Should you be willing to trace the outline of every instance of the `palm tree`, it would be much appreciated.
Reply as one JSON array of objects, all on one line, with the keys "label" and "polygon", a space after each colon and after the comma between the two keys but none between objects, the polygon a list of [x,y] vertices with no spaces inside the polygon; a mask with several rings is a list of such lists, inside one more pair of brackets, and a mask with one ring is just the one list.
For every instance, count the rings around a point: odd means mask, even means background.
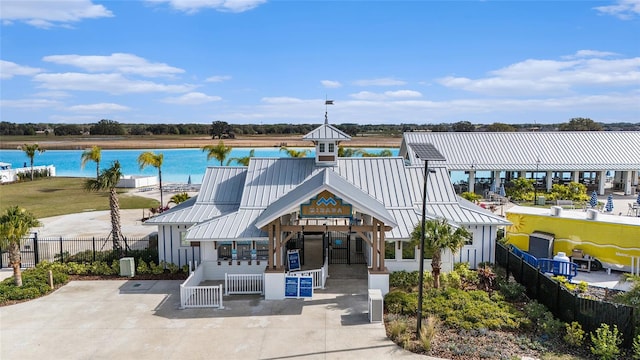
[{"label": "palm tree", "polygon": [[114,250],[121,251],[120,242],[120,238],[123,238],[121,229],[120,212],[120,208],[116,190],[116,186],[122,176],[121,167],[119,161],[113,161],[111,168],[103,169],[97,179],[87,179],[84,185],[85,190],[90,191],[99,191],[108,189],[109,191],[110,216],[112,229],[111,234]]},{"label": "palm tree", "polygon": [[186,192],[181,192],[183,193],[179,193],[172,196],[169,202],[170,203],[179,204],[183,202],[184,202],[190,198],[189,194]]},{"label": "palm tree", "polygon": [[283,145],[280,149],[281,153],[282,151],[286,152],[289,157],[296,158],[301,158],[306,157],[310,150],[307,149],[303,150],[290,149],[284,146]]},{"label": "palm tree", "polygon": [[92,161],[96,162],[96,179],[99,175],[99,169],[101,158],[101,147],[93,145],[91,149],[86,149],[81,156],[81,167],[83,170],[87,162]]},{"label": "palm tree", "polygon": [[147,166],[152,166],[158,169],[159,184],[160,192],[160,212],[164,209],[163,195],[162,176],[161,168],[163,163],[163,153],[156,154],[151,151],[147,151],[140,154],[137,160],[141,171]]},{"label": "palm tree", "polygon": [[7,209],[5,213],[0,216],[0,247],[4,248],[8,248],[9,254],[9,263],[13,270],[15,285],[19,287],[22,286],[20,243],[29,232],[31,228],[41,226],[41,224],[33,214],[17,206],[14,206]]},{"label": "palm tree", "polygon": [[231,162],[235,161],[241,165],[242,166],[248,166],[251,158],[255,157],[255,150],[251,149],[248,156],[237,158],[231,158],[228,160],[226,165],[229,166]]},{"label": "palm tree", "polygon": [[218,145],[207,145],[202,148],[202,152],[207,152],[207,160],[214,158],[220,162],[220,166],[222,166],[224,161],[231,152],[232,148],[224,145],[223,141],[219,141]]},{"label": "palm tree", "polygon": [[338,148],[338,157],[352,157],[361,156],[364,154],[364,150],[359,149],[355,148],[345,148],[344,146],[340,145]]},{"label": "palm tree", "polygon": [[21,146],[21,150],[25,152],[25,154],[29,157],[30,161],[31,172],[30,173],[31,177],[31,181],[33,181],[34,177],[34,172],[33,168],[34,164],[34,159],[36,152],[41,153],[45,152],[45,150],[39,147],[40,146],[36,143],[37,144],[24,144]]},{"label": "palm tree", "polygon": [[[459,227],[455,229],[450,225],[446,219],[434,219],[426,221],[424,234],[425,238],[425,250],[421,257],[421,261],[424,261],[424,253],[428,252],[432,252],[432,273],[434,281],[434,288],[440,288],[440,277],[442,254],[443,250],[448,249],[455,253],[456,251],[460,249],[471,235],[465,228]],[[420,243],[422,232],[422,228],[421,224],[417,224],[412,233],[411,238],[411,244],[415,245]]]}]

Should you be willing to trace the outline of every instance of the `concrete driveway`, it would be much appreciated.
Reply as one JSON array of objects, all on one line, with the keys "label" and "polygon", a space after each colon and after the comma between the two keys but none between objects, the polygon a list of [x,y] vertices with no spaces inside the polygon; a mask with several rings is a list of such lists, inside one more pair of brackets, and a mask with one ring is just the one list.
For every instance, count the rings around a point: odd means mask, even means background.
[{"label": "concrete driveway", "polygon": [[94,281],[73,281],[48,296],[27,302],[0,308],[0,358],[5,359],[296,359],[389,359],[403,358],[430,359],[403,350],[386,338],[384,324],[367,322],[366,280],[330,279],[333,283],[325,290],[317,291],[311,300],[290,299],[279,301],[266,301],[257,296],[225,297],[224,309],[195,309],[179,310],[179,281],[138,281],[134,280]]}]

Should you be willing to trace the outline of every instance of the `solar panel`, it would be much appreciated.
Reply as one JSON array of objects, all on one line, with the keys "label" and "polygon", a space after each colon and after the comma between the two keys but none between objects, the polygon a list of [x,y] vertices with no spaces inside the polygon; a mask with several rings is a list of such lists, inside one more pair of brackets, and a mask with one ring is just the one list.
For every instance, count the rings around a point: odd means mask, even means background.
[{"label": "solar panel", "polygon": [[437,150],[433,144],[429,143],[410,143],[409,145],[421,160],[434,161],[446,161],[443,155]]}]

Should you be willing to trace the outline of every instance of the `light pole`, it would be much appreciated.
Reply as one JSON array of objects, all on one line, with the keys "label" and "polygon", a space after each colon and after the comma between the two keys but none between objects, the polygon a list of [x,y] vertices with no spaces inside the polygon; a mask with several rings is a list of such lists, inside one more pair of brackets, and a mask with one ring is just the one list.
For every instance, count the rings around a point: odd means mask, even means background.
[{"label": "light pole", "polygon": [[423,193],[422,204],[421,231],[419,255],[420,260],[419,265],[419,285],[418,296],[417,317],[416,336],[420,336],[421,329],[422,315],[423,290],[424,284],[424,258],[425,238],[426,216],[427,185],[429,172],[428,165],[429,161],[442,161],[446,160],[432,144],[428,143],[429,144],[409,144],[409,145],[420,159],[425,162],[424,171]]},{"label": "light pole", "polygon": [[533,204],[534,206],[537,205],[537,175],[540,163],[539,157],[538,159],[537,157],[536,164],[536,171],[534,177],[534,197]]}]

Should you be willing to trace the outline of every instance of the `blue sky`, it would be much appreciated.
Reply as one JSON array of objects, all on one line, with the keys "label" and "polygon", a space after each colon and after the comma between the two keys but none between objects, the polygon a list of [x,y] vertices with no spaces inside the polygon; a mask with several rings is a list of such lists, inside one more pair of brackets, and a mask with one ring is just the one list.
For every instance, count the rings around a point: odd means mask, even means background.
[{"label": "blue sky", "polygon": [[587,117],[600,122],[640,122],[640,0],[584,1],[300,1],[226,0],[73,1],[3,0],[0,4],[0,122],[93,123],[105,118],[125,123],[208,123],[218,120],[236,124],[322,123],[326,98],[335,100],[329,111],[329,122],[366,124],[399,123],[435,124],[468,121],[475,123],[561,123],[575,117]]}]

